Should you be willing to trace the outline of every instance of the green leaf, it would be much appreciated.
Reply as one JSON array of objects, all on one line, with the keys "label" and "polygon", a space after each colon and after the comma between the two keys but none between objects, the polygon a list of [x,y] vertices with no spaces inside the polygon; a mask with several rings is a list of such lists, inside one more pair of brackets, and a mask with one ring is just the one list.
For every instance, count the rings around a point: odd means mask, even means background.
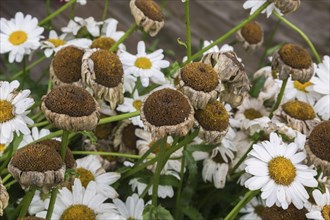
[{"label": "green leaf", "polygon": [[250,90],[250,94],[251,96],[257,98],[259,94],[264,85],[265,81],[266,81],[266,77],[265,76],[262,76],[258,77],[258,78],[254,80],[252,88]]},{"label": "green leaf", "polygon": [[218,145],[204,144],[200,144],[196,145],[192,145],[188,146],[187,150],[191,152],[197,151],[201,151],[206,152],[210,151],[216,147]]},{"label": "green leaf", "polygon": [[182,208],[182,212],[191,219],[194,220],[204,220],[204,218],[201,214],[197,209],[192,207],[187,206]]},{"label": "green leaf", "polygon": [[177,43],[180,45],[185,46],[183,47],[187,48],[187,44],[179,38],[177,38]]},{"label": "green leaf", "polygon": [[80,131],[79,133],[86,137],[88,137],[91,142],[91,144],[95,144],[97,142],[97,138],[93,132],[91,131]]},{"label": "green leaf", "polygon": [[156,207],[152,205],[147,205],[144,210],[143,213],[143,220],[154,220],[158,219],[165,220],[174,220],[170,212],[164,208],[160,205]]}]

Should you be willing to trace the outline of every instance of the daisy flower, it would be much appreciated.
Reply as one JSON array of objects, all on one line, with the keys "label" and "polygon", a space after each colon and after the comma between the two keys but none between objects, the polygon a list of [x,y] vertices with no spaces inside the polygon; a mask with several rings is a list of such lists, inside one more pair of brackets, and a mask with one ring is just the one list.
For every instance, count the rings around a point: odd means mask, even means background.
[{"label": "daisy flower", "polygon": [[18,147],[19,148],[23,147],[43,137],[44,137],[51,133],[50,132],[48,129],[42,129],[39,131],[37,127],[33,127],[31,131],[33,132],[28,134],[27,134],[23,136],[23,140],[21,142]]},{"label": "daisy flower", "polygon": [[[140,156],[141,155],[145,154],[150,148],[153,143],[151,133],[142,129],[136,129],[135,131],[135,135],[140,139],[136,141],[136,145],[139,151]],[[174,171],[174,173],[180,173],[181,167],[181,159],[169,159],[164,166],[162,173],[163,174],[167,171]],[[180,149],[171,154],[171,157],[175,158],[179,158],[182,157],[182,148],[180,148]],[[167,148],[168,149],[171,145],[173,141],[172,137],[170,135],[167,139],[166,149]],[[153,172],[154,172],[156,168],[157,163],[153,164],[147,168]],[[150,153],[151,157],[156,155],[159,151],[159,148],[156,148],[154,152]]]},{"label": "daisy flower", "polygon": [[16,91],[19,86],[19,82],[15,80],[10,83],[5,81],[0,81],[0,143],[5,143],[10,142],[13,138],[13,134],[15,131],[18,136],[20,132],[24,134],[29,134],[30,131],[27,125],[32,125],[34,121],[27,116],[30,111],[27,110],[34,104],[34,100],[31,98],[29,96],[31,92],[30,90]]},{"label": "daisy flower", "polygon": [[115,172],[105,172],[97,156],[93,155],[90,155],[83,158],[79,159],[76,160],[77,165],[75,169],[78,174],[79,174],[78,178],[80,179],[83,186],[86,187],[91,181],[95,182],[95,183],[97,187],[97,192],[103,195],[108,198],[114,198],[118,197],[118,194],[110,185],[117,181],[120,177],[120,174]]},{"label": "daisy flower", "polygon": [[[234,51],[234,48],[231,46],[227,44],[225,44],[220,48],[216,45],[211,48],[202,54],[205,55],[208,53],[210,53],[217,52],[215,53],[222,52]],[[212,43],[214,42],[212,40],[210,41],[205,40],[203,43],[203,48],[207,47],[208,46]]]},{"label": "daisy flower", "polygon": [[150,86],[149,85],[150,80],[157,84],[163,84],[167,82],[164,75],[160,70],[160,69],[169,67],[169,62],[163,59],[164,57],[162,49],[157,50],[149,54],[146,53],[146,49],[144,41],[139,41],[137,48],[137,54],[133,55],[125,51],[120,54],[120,58],[123,64],[125,74],[129,75],[131,74],[137,77],[140,77],[142,85],[144,87]]},{"label": "daisy flower", "polygon": [[46,194],[41,193],[38,189],[35,193],[28,209],[28,211],[30,215],[34,215],[45,210],[45,201],[49,196]]},{"label": "daisy flower", "polygon": [[276,203],[277,206],[286,210],[291,203],[298,209],[302,209],[304,203],[309,197],[309,196],[304,186],[311,187],[315,187],[319,184],[313,176],[317,175],[316,171],[301,163],[306,158],[306,154],[303,152],[298,152],[298,147],[296,143],[285,144],[279,136],[275,133],[271,133],[269,141],[264,141],[259,144],[254,144],[253,149],[249,154],[249,158],[244,162],[247,166],[245,169],[246,172],[252,174],[253,176],[245,182],[245,186],[251,190],[262,190],[261,198],[266,200],[266,206],[271,207]]},{"label": "daisy flower", "polygon": [[[77,0],[76,3],[79,3],[81,5],[86,5],[87,4],[87,0]],[[71,0],[60,0],[63,1],[68,2]]]},{"label": "daisy flower", "polygon": [[[229,164],[233,161],[234,157],[234,152],[236,152],[236,148],[233,142],[232,142],[235,137],[235,132],[231,127],[227,133],[223,140],[221,141],[220,145],[213,149],[211,153],[199,152],[194,152],[193,155],[195,159],[199,160],[204,158],[203,165],[202,175],[204,182],[212,182],[216,188],[224,188],[228,171],[229,169]],[[194,142],[200,142],[198,139]]]},{"label": "daisy flower", "polygon": [[49,34],[49,38],[47,40],[43,41],[42,40],[42,44],[41,49],[44,49],[44,53],[46,57],[50,57],[55,51],[55,53],[63,47],[61,46],[66,46],[71,45],[83,48],[88,48],[92,43],[92,41],[88,39],[83,38],[79,39],[66,40],[66,34],[63,34],[59,36],[58,35],[54,30],[51,30]]},{"label": "daisy flower", "polygon": [[[158,198],[163,198],[163,199],[168,197],[171,198],[174,196],[174,190],[172,186],[170,185],[158,185],[158,190],[157,194]],[[144,191],[148,185],[146,183],[140,182],[138,178],[134,178],[129,181],[129,185],[131,185],[132,191],[137,191],[137,192],[140,196]],[[152,191],[153,185],[151,184],[148,190],[148,195],[152,195]]]},{"label": "daisy flower", "polygon": [[[130,98],[124,97],[124,103],[118,106],[117,109],[119,111],[125,113],[140,111],[140,109],[143,103],[143,100],[145,96],[139,96],[137,91],[135,91],[133,95],[133,98]],[[140,115],[135,117],[129,118],[129,120],[131,120],[133,124],[142,128],[144,127],[142,120],[140,119]]]},{"label": "daisy flower", "polygon": [[120,216],[124,218],[125,219],[132,219],[139,220],[143,218],[142,214],[143,214],[144,207],[145,205],[143,199],[139,198],[140,197],[136,194],[132,194],[134,195],[130,196],[127,198],[125,203],[119,199],[114,199],[113,202],[120,214]]},{"label": "daisy flower", "polygon": [[268,122],[270,121],[268,114],[269,114],[266,109],[263,105],[263,101],[250,97],[246,97],[242,103],[238,108],[238,110],[235,115],[233,120],[232,118],[231,123],[234,127],[240,128],[244,130],[249,131],[250,134],[254,134],[254,133],[259,131],[266,127]]},{"label": "daisy flower", "polygon": [[36,50],[40,45],[40,39],[42,38],[41,34],[44,32],[44,28],[38,26],[38,19],[34,18],[30,15],[26,15],[25,18],[22,12],[17,12],[14,19],[8,20],[4,18],[0,18],[0,39],[1,45],[0,50],[0,54],[9,53],[9,62],[11,63],[15,61],[20,63],[23,59],[24,55],[29,54],[34,50]]},{"label": "daisy flower", "polygon": [[314,190],[312,194],[315,202],[317,204],[313,205],[312,205],[311,209],[306,215],[307,218],[310,219],[326,220],[330,219],[330,195],[329,190],[327,187],[325,193],[322,194],[319,189]]},{"label": "daisy flower", "polygon": [[75,37],[78,33],[78,31],[84,27],[86,27],[87,31],[94,37],[96,37],[100,36],[100,30],[99,26],[103,23],[101,22],[96,22],[94,18],[92,17],[91,17],[84,19],[80,17],[75,17],[74,20],[70,20],[67,27],[64,27],[61,29],[63,33],[72,33]]},{"label": "daisy flower", "polygon": [[260,77],[265,77],[265,81],[263,86],[260,92],[259,91],[258,99],[259,99],[263,101],[271,99],[272,101],[276,96],[276,95],[280,89],[279,85],[276,82],[272,75],[272,73],[271,66],[267,66],[258,70],[258,71],[254,73],[253,78],[256,79]]},{"label": "daisy flower", "polygon": [[245,207],[241,209],[240,213],[243,213],[243,216],[239,219],[242,220],[262,220],[262,213],[265,207],[264,201],[255,197],[245,206]]},{"label": "daisy flower", "polygon": [[[263,5],[268,1],[266,0],[246,0],[244,4],[243,3],[243,8],[246,9],[251,9],[250,14],[250,15],[254,13],[256,11]],[[272,13],[274,9],[277,13],[282,14],[280,10],[276,7],[274,2],[273,2],[264,10],[260,13],[267,13],[267,17],[269,17]]]},{"label": "daisy flower", "polygon": [[[54,210],[52,214],[51,219],[119,219],[118,213],[114,205],[110,203],[103,203],[108,198],[103,195],[97,193],[97,184],[93,181],[90,182],[85,189],[79,179],[75,179],[74,184],[71,191],[65,187],[59,190],[56,200]],[[45,218],[47,214],[47,211],[42,211],[35,216]],[[47,199],[45,203],[45,208],[47,209],[49,205],[49,199]]]},{"label": "daisy flower", "polygon": [[[301,83],[298,81],[294,81],[289,78],[286,87],[284,95],[282,102],[288,101],[294,99],[308,103],[313,106],[315,102],[320,96],[312,89],[313,85],[314,84],[309,81],[305,83]],[[279,85],[274,88],[280,88],[282,85],[283,80],[275,80],[275,82]],[[278,94],[279,90],[277,90]]]},{"label": "daisy flower", "polygon": [[329,120],[330,118],[330,85],[329,87],[330,79],[330,57],[328,56],[324,56],[323,58],[323,62],[319,64],[318,65],[316,69],[316,74],[310,81],[314,84],[313,89],[313,90],[318,93],[322,96],[316,103],[314,107],[315,111],[321,116],[323,120]]}]

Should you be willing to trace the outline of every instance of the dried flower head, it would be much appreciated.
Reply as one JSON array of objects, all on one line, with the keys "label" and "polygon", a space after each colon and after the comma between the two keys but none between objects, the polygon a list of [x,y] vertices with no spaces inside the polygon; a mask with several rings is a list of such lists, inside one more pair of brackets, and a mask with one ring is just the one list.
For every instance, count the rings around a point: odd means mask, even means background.
[{"label": "dried flower head", "polygon": [[245,25],[237,32],[236,37],[238,41],[242,43],[244,49],[252,52],[259,48],[260,48],[263,43],[264,39],[264,35],[262,27],[259,22],[253,21]]},{"label": "dried flower head", "polygon": [[312,106],[308,103],[296,100],[292,100],[282,104],[278,111],[277,110],[276,117],[278,118],[285,123],[290,127],[304,134],[308,135],[310,132],[320,121],[317,117]]},{"label": "dried flower head", "polygon": [[1,177],[0,178],[0,216],[4,215],[3,214],[3,210],[8,206],[9,196],[9,195],[4,185],[2,184]]},{"label": "dried flower head", "polygon": [[60,183],[64,180],[65,169],[65,165],[62,160],[61,157],[55,149],[55,148],[44,144],[38,143],[34,143],[36,144],[31,144],[18,150],[11,160],[8,166],[8,170],[17,181],[19,182],[23,189],[32,186],[42,187],[46,191]]},{"label": "dried flower head", "polygon": [[149,95],[145,100],[142,106],[141,111],[141,119],[143,122],[146,129],[152,133],[152,139],[159,139],[167,135],[175,135],[182,136],[186,135],[193,126],[194,122],[194,110],[186,96],[185,96],[180,92],[176,90],[170,89],[164,89],[153,92]]},{"label": "dried flower head", "polygon": [[[70,148],[67,147],[66,150],[65,159],[64,161],[67,169],[71,169],[75,167],[76,166],[76,162],[70,149]],[[55,149],[58,154],[60,154],[61,148],[61,142],[56,140],[50,139],[46,140],[45,140],[37,142],[38,143],[49,146]]]},{"label": "dried flower head", "polygon": [[159,6],[155,1],[151,0],[131,0],[130,2],[130,6],[131,12],[135,20],[136,24],[142,27],[143,27],[144,31],[148,33],[152,37],[156,35],[161,30],[164,25],[164,16]]},{"label": "dried flower head", "polygon": [[219,53],[209,53],[203,56],[202,61],[204,63],[211,65],[217,73],[221,82],[224,86],[224,90],[221,91],[220,95],[220,99],[222,102],[226,102],[230,104],[233,108],[239,106],[242,102],[244,97],[247,95],[250,88],[250,83],[244,67],[241,62],[238,61],[236,55],[232,50],[227,52]]},{"label": "dried flower head", "polygon": [[99,112],[99,108],[98,104],[95,100],[87,91],[82,88],[75,86],[69,85],[61,86],[54,89],[48,94],[42,97],[42,105],[41,107],[47,119],[55,125],[55,127],[60,128],[66,130],[73,131],[92,130],[96,127],[98,120]]},{"label": "dried flower head", "polygon": [[305,145],[305,150],[306,150],[309,162],[313,164],[317,167],[320,167],[326,175],[330,175],[330,121],[325,121],[323,122],[322,122],[314,128],[310,134],[308,141]]},{"label": "dried flower head", "polygon": [[81,81],[81,73],[82,59],[84,52],[84,50],[75,46],[66,46],[61,49],[57,52],[52,60],[50,67],[50,76],[53,83],[56,86],[71,84],[73,85],[82,86]]},{"label": "dried flower head", "polygon": [[138,154],[138,151],[136,143],[138,139],[138,138],[135,134],[135,130],[139,127],[132,124],[132,122],[128,120],[123,120],[117,127],[114,133],[114,138],[113,143],[115,150],[122,153],[137,154]]},{"label": "dried flower head", "polygon": [[291,79],[299,81],[300,83],[304,83],[310,80],[314,73],[314,69],[312,59],[310,55],[307,50],[300,46],[295,44],[287,43],[280,48],[273,56],[272,63],[272,72],[278,72],[278,78],[282,80],[287,79],[291,74]]},{"label": "dried flower head", "polygon": [[305,215],[307,212],[306,208],[298,209],[293,205],[289,205],[287,209],[284,209],[275,205],[271,206],[273,207],[264,207],[263,212],[262,210],[261,216],[263,220],[271,220],[278,219],[276,220],[301,219],[306,219],[306,217]]},{"label": "dried flower head", "polygon": [[204,63],[198,62],[194,62],[186,65],[180,70],[179,75],[180,82],[177,86],[178,90],[179,90],[188,97],[191,103],[195,109],[201,109],[205,107],[209,101],[216,99],[221,90],[221,83],[218,77],[218,75],[210,65]]},{"label": "dried flower head", "polygon": [[283,14],[287,14],[295,11],[299,8],[300,4],[300,0],[274,0],[275,5]]},{"label": "dried flower head", "polygon": [[83,57],[82,74],[83,82],[93,89],[94,95],[97,99],[103,99],[109,102],[111,109],[115,109],[117,105],[123,103],[123,67],[121,62],[117,55],[106,50],[97,50],[93,49],[86,52]]},{"label": "dried flower head", "polygon": [[208,143],[215,144],[219,143],[226,134],[229,128],[229,115],[223,104],[218,101],[210,101],[212,102],[208,103],[204,109],[196,110],[195,116],[196,122],[200,126],[199,137],[204,140]]},{"label": "dried flower head", "polygon": [[[108,50],[117,42],[115,40],[109,37],[100,37],[93,40],[91,47],[92,48],[98,48]],[[114,52],[116,52],[115,50]]]}]

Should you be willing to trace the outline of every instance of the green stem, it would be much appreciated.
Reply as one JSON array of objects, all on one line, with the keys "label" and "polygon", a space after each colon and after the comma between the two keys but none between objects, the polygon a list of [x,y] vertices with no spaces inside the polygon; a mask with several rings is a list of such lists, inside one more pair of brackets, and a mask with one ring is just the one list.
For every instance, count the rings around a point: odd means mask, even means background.
[{"label": "green stem", "polygon": [[212,43],[206,47],[202,49],[196,53],[192,55],[191,59],[187,59],[182,65],[184,65],[191,62],[191,61],[196,59],[202,55],[205,52],[210,49],[214,46],[219,44],[228,38],[233,34],[235,33],[245,25],[251,21],[256,17],[265,9],[266,9],[270,2],[268,2],[268,1],[264,4],[256,11],[246,19],[245,20],[241,22],[233,28],[216,40]]},{"label": "green stem", "polygon": [[21,86],[23,88],[26,81],[27,76],[26,61],[26,56],[24,56],[22,64],[23,78]]},{"label": "green stem", "polygon": [[[41,62],[46,59],[46,56],[42,56],[42,57],[38,59],[38,60],[31,64],[26,67],[26,71],[30,70],[32,68]],[[13,76],[12,75],[11,80],[13,80],[17,78],[23,74],[25,72],[22,70],[20,71]]]},{"label": "green stem", "polygon": [[6,184],[5,183],[9,178],[10,180],[11,174],[7,174],[7,176],[2,179],[2,184]]},{"label": "green stem", "polygon": [[71,6],[70,13],[70,20],[73,20],[74,18],[74,14],[75,10],[76,2]]},{"label": "green stem", "polygon": [[108,8],[109,0],[105,0],[103,13],[102,17],[102,21],[104,21],[106,19]]},{"label": "green stem", "polygon": [[32,186],[30,186],[30,188],[28,192],[27,191],[22,201],[22,205],[23,204],[19,214],[19,218],[21,218],[25,216],[27,212],[34,195],[36,190],[36,188]]},{"label": "green stem", "polygon": [[165,163],[166,163],[165,156],[166,146],[167,140],[167,136],[165,136],[162,141],[162,142],[160,146],[160,152],[157,154],[159,155],[158,157],[156,169],[154,175],[153,181],[152,198],[152,204],[155,208],[157,206],[158,192],[158,188],[160,176],[162,170]]},{"label": "green stem", "polygon": [[47,15],[50,15],[51,13],[50,0],[46,0],[46,5]]},{"label": "green stem", "polygon": [[269,116],[270,120],[273,116],[274,111],[278,108],[281,102],[284,95],[285,89],[288,81],[288,77],[286,80],[285,78],[282,82],[282,85],[280,91],[280,92],[274,105]]},{"label": "green stem", "polygon": [[148,193],[149,189],[152,185],[152,181],[150,181],[144,190],[139,197],[143,199],[146,195]]},{"label": "green stem", "polygon": [[62,160],[65,161],[65,158],[68,145],[69,140],[68,136],[69,138],[70,131],[63,130],[63,132],[62,136],[60,152]]},{"label": "green stem", "polygon": [[76,2],[76,0],[70,0],[70,1],[57,10],[55,11],[51,14],[47,16],[47,17],[40,21],[38,25],[41,26],[48,22],[50,20],[58,15],[68,8],[68,7]]},{"label": "green stem", "polygon": [[40,127],[46,125],[50,124],[49,123],[48,121],[41,121],[43,122],[36,123],[32,125],[27,126],[30,128],[35,127]]},{"label": "green stem", "polygon": [[139,159],[143,156],[138,155],[128,154],[113,152],[106,152],[90,151],[72,151],[72,154],[75,155],[93,155],[110,156],[119,157],[135,159]]},{"label": "green stem", "polygon": [[98,125],[106,124],[111,122],[118,121],[125,119],[131,118],[132,117],[139,116],[141,112],[137,111],[135,112],[134,112],[118,115],[105,118],[103,118],[99,120]]},{"label": "green stem", "polygon": [[231,211],[224,219],[225,220],[234,220],[237,215],[242,208],[251,200],[260,192],[260,190],[256,190],[254,191],[248,191],[245,195],[239,202]]},{"label": "green stem", "polygon": [[253,149],[253,145],[257,143],[261,135],[259,135],[261,134],[257,135],[256,139],[253,141],[248,149],[245,153],[235,165],[232,170],[231,173],[234,173],[239,167],[242,163],[246,159],[249,152]]},{"label": "green stem", "polygon": [[280,15],[275,11],[273,11],[273,14],[282,21],[288,26],[294,30],[301,35],[301,36],[306,42],[312,51],[314,55],[317,60],[318,63],[320,63],[322,62],[320,57],[314,46],[310,40],[304,32],[302,31],[296,26],[289,21],[284,17]]},{"label": "green stem", "polygon": [[18,181],[16,180],[12,180],[12,181],[6,184],[5,187],[7,189],[8,189],[14,184]]},{"label": "green stem", "polygon": [[3,163],[0,167],[0,171],[1,171],[6,167],[10,160],[12,156],[14,150],[14,146],[12,145],[10,146],[9,147],[9,151],[5,161]]},{"label": "green stem", "polygon": [[268,40],[265,48],[261,57],[259,64],[259,68],[261,68],[263,65],[265,59],[267,55],[267,50],[272,44],[273,40],[275,36],[276,31],[277,31],[279,26],[281,22],[281,20],[278,20],[275,26],[272,31],[271,35]]},{"label": "green stem", "polygon": [[184,150],[183,149],[182,157],[180,173],[180,180],[179,185],[177,191],[176,203],[175,216],[174,214],[175,218],[175,219],[179,219],[180,211],[179,212],[180,206],[179,201],[180,203],[181,194],[183,183],[184,175],[185,161],[184,152],[186,150],[186,146],[184,146]]},{"label": "green stem", "polygon": [[58,190],[57,188],[53,188],[52,191],[50,201],[49,206],[47,211],[46,220],[50,220],[53,212],[56,200]]},{"label": "green stem", "polygon": [[44,113],[41,111],[40,111],[29,118],[33,119],[32,120],[36,119],[42,114]]},{"label": "green stem", "polygon": [[136,23],[134,23],[125,33],[110,49],[108,50],[111,52],[115,51],[121,43],[125,40],[136,30],[137,30],[138,27]]},{"label": "green stem", "polygon": [[191,52],[192,54],[191,47],[191,37],[190,22],[189,5],[189,0],[186,0],[185,3],[185,16],[186,32],[186,39],[187,53],[187,57],[189,61],[191,58]]},{"label": "green stem", "polygon": [[59,130],[54,132],[53,132],[48,135],[47,135],[32,142],[33,143],[34,143],[44,140],[52,139],[52,138],[61,136],[63,134],[63,130]]}]

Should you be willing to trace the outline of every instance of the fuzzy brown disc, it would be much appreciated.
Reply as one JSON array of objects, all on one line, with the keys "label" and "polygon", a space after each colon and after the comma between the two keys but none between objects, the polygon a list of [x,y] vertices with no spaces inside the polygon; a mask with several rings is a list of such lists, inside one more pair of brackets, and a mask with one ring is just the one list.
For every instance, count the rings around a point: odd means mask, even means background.
[{"label": "fuzzy brown disc", "polygon": [[312,63],[312,59],[310,55],[307,50],[300,46],[295,44],[292,44],[288,43],[281,47],[279,51],[280,56],[284,63],[294,68],[299,69],[309,68]]},{"label": "fuzzy brown disc", "polygon": [[161,22],[164,18],[164,16],[159,6],[155,1],[151,0],[136,0],[135,4],[144,14],[144,15],[153,20]]},{"label": "fuzzy brown disc", "polygon": [[325,121],[323,122],[322,122],[313,129],[309,137],[309,138],[308,142],[311,150],[317,157],[323,160],[330,162],[330,121]]}]

